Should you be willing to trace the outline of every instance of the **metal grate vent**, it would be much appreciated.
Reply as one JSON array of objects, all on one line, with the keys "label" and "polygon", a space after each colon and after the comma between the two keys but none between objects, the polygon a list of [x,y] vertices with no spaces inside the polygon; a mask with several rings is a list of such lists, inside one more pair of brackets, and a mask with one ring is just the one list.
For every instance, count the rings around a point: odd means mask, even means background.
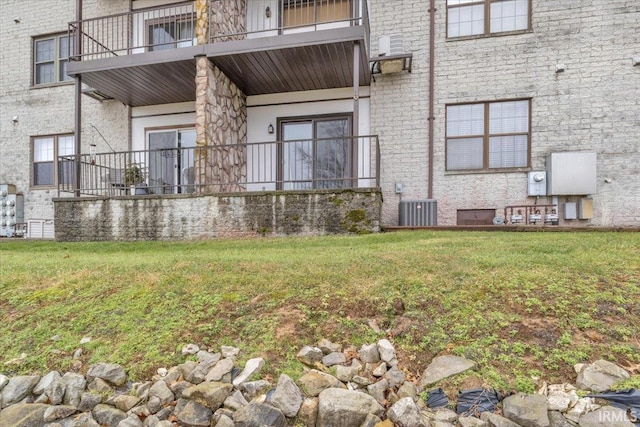
[{"label": "metal grate vent", "polygon": [[417,227],[424,226],[437,226],[437,204],[436,200],[408,200],[399,202],[399,226],[413,226]]}]

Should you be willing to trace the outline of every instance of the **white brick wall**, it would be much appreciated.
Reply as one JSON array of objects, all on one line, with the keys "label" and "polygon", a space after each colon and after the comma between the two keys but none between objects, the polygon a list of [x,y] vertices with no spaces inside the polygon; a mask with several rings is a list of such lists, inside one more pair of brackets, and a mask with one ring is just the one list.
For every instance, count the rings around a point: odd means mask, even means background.
[{"label": "white brick wall", "polygon": [[[57,188],[39,189],[31,187],[31,136],[74,132],[74,84],[37,88],[31,88],[32,58],[32,37],[43,35],[66,32],[70,21],[75,19],[75,0],[40,0],[36,2],[26,2],[18,0],[5,0],[0,2],[0,14],[2,18],[0,60],[2,66],[0,92],[0,182],[15,184],[18,191],[25,195],[25,220],[36,219],[54,219],[52,197],[57,196]],[[87,153],[89,144],[95,143],[99,152],[109,150],[90,125],[95,125],[116,150],[128,148],[129,129],[128,108],[114,101],[100,103],[83,95],[82,151]],[[126,11],[129,6],[129,0],[84,0],[84,18]],[[14,124],[11,119],[18,115],[18,122]],[[19,23],[14,22],[14,18],[21,18]]]},{"label": "white brick wall", "polygon": [[[598,155],[598,187],[594,199],[594,219],[590,221],[570,221],[565,225],[640,226],[640,67],[633,67],[630,58],[640,50],[640,2],[625,0],[597,0],[585,2],[532,0],[532,32],[524,34],[468,40],[446,40],[446,0],[438,0],[436,16],[434,197],[438,200],[438,225],[455,225],[457,209],[496,208],[500,213],[506,204],[534,204],[535,199],[527,197],[526,172],[475,174],[456,174],[445,171],[445,105],[451,103],[485,101],[523,97],[532,97],[532,131],[531,164],[533,169],[545,169],[545,156],[554,151],[595,151]],[[401,181],[405,184],[405,198],[426,197],[428,76],[428,2],[381,2],[373,0],[372,9],[372,44],[376,44],[378,35],[403,30],[405,45],[414,55],[414,73],[384,77],[372,84],[372,129],[380,134],[383,151],[383,169],[382,184],[385,196],[383,215],[386,225],[396,225],[397,198],[392,192],[394,182]],[[555,74],[555,65],[564,62],[567,71]],[[538,203],[550,203],[552,199],[542,198]]]}]

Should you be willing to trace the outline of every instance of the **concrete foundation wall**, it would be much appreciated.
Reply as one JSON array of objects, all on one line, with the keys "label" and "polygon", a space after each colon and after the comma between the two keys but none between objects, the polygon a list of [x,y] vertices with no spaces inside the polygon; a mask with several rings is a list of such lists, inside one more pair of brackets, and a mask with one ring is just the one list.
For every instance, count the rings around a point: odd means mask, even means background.
[{"label": "concrete foundation wall", "polygon": [[56,239],[62,241],[133,240],[166,240],[205,239],[231,236],[282,235],[315,235],[339,233],[366,233],[380,231],[381,192],[373,190],[340,191],[286,192],[230,194],[221,196],[204,196],[122,197],[111,199],[96,198],[70,199],[64,198],[54,199],[55,209]]}]

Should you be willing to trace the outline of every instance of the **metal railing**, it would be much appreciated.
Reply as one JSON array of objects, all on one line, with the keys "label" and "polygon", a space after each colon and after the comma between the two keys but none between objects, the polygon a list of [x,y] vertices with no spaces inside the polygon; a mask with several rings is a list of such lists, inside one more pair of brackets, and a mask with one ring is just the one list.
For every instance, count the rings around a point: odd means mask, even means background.
[{"label": "metal railing", "polygon": [[[159,7],[148,8],[102,17],[74,21],[69,23],[69,49],[71,59],[78,60],[88,60],[182,47],[196,45],[195,32],[196,14],[193,0]],[[75,37],[79,33],[80,43],[75,43]]]},{"label": "metal railing", "polygon": [[63,156],[58,156],[58,194],[67,193],[77,197],[74,174],[76,162],[80,162],[80,196],[98,196],[103,197],[190,194],[213,194],[233,192],[259,192],[280,190],[291,191],[332,190],[379,187],[380,167],[380,152],[378,136],[359,136],[225,145],[221,146],[187,147]]},{"label": "metal railing", "polygon": [[[367,38],[369,26],[367,0],[252,0],[246,2],[246,19],[237,19],[227,16],[228,12],[224,0],[211,0],[209,23],[209,37],[211,43],[248,38],[255,38],[272,36],[282,34],[322,30],[350,26],[364,25],[367,30]],[[224,9],[225,17],[221,19],[218,15]]]},{"label": "metal railing", "polygon": [[[193,0],[158,7],[146,8],[118,14],[69,22],[68,30],[69,37],[68,46],[71,60],[89,60],[197,45],[195,32],[196,24],[196,12]],[[329,29],[347,26],[364,26],[368,44],[369,26],[367,0],[248,0],[244,7],[237,11],[241,16],[231,16],[235,12],[221,0],[210,0],[209,15],[209,43],[248,38],[268,37],[283,34]]]}]

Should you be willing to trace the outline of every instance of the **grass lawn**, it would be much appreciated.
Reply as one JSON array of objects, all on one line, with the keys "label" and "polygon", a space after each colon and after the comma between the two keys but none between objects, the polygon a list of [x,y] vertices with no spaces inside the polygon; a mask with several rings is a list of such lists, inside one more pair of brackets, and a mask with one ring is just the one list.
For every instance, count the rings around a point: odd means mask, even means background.
[{"label": "grass lawn", "polygon": [[[188,242],[70,243],[0,240],[0,373],[9,374],[69,368],[82,336],[92,336],[92,342],[83,345],[83,363],[112,362],[125,365],[134,379],[143,379],[160,367],[181,363],[180,348],[191,341],[217,350],[221,344],[241,347],[243,358],[267,357],[266,375],[282,372],[299,377],[303,368],[294,358],[301,346],[323,339],[359,346],[387,336],[399,351],[400,366],[417,376],[436,354],[451,353],[478,361],[479,370],[456,378],[448,386],[464,387],[484,383],[502,389],[533,390],[539,378],[548,382],[575,381],[572,364],[604,358],[626,366],[640,366],[640,233],[528,233],[421,231],[369,235],[307,238],[274,238]],[[18,365],[4,364],[26,352],[28,358]],[[384,331],[377,333],[367,324],[373,319]]]}]

